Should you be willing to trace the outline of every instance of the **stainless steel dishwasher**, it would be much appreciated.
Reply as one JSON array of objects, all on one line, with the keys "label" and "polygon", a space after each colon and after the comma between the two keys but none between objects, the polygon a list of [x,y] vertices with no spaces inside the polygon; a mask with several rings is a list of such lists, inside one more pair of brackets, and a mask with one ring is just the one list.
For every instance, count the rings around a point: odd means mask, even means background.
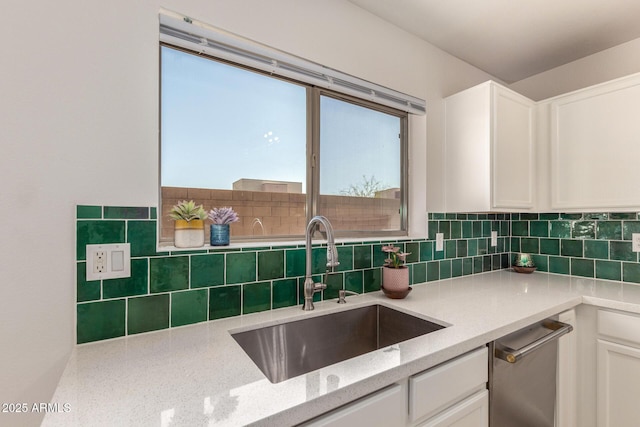
[{"label": "stainless steel dishwasher", "polygon": [[491,344],[490,385],[490,427],[553,427],[555,423],[556,381],[558,342],[559,337],[574,330],[572,326],[555,320],[547,319],[515,332],[495,341]]}]

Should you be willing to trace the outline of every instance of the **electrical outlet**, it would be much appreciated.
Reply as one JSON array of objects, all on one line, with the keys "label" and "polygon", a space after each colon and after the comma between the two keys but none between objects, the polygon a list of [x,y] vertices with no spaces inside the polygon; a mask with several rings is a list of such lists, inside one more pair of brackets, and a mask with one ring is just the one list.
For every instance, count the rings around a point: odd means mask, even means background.
[{"label": "electrical outlet", "polygon": [[443,251],[444,249],[444,237],[443,233],[436,233],[436,251]]},{"label": "electrical outlet", "polygon": [[93,272],[97,274],[98,273],[104,273],[107,268],[107,260],[106,251],[102,250],[98,250],[94,252],[93,260],[94,258],[93,268]]},{"label": "electrical outlet", "polygon": [[130,277],[131,273],[130,260],[130,243],[118,243],[115,244],[86,245],[86,280],[89,281],[105,279],[121,278]]},{"label": "electrical outlet", "polygon": [[497,240],[498,236],[497,235],[497,231],[491,231],[491,245],[492,247],[496,247],[497,245]]},{"label": "electrical outlet", "polygon": [[640,252],[640,233],[632,233],[632,251],[635,252]]}]

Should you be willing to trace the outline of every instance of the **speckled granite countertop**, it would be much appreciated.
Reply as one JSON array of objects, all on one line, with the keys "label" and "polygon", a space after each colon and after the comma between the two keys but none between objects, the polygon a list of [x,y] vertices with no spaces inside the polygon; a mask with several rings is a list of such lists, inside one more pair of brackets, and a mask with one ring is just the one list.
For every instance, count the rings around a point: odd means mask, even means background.
[{"label": "speckled granite countertop", "polygon": [[[70,403],[70,413],[47,413],[42,426],[191,426],[292,425],[313,417],[466,352],[529,324],[584,303],[632,312],[640,313],[640,286],[620,283],[541,273],[526,275],[505,270],[416,285],[405,300],[389,300],[380,292],[348,297],[346,305],[336,305],[335,300],[317,303],[313,312],[302,312],[299,306],[79,346],[75,347],[52,399],[53,403]],[[277,384],[270,383],[229,334],[229,330],[241,330],[373,304],[379,303],[448,325],[445,329],[398,344],[393,351],[378,350]]]}]

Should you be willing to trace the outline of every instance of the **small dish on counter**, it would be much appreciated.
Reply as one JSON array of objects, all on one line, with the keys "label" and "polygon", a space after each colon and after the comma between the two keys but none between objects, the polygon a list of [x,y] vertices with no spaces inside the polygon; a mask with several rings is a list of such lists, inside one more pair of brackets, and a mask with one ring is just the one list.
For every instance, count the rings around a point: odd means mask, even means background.
[{"label": "small dish on counter", "polygon": [[383,287],[381,287],[381,288],[383,292],[388,298],[395,299],[403,299],[411,292],[412,288],[410,287],[409,287],[405,290],[397,291],[393,291],[387,290]]},{"label": "small dish on counter", "polygon": [[514,265],[513,268],[514,271],[518,273],[522,273],[529,274],[535,271],[536,269],[536,267],[535,266],[531,267],[521,266]]}]

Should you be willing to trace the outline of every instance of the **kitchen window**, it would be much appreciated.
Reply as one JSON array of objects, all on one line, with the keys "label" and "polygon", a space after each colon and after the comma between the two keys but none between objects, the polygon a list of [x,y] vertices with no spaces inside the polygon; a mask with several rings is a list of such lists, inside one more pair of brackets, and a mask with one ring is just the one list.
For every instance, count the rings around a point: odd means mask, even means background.
[{"label": "kitchen window", "polygon": [[160,43],[161,88],[160,129],[161,242],[169,243],[173,236],[173,222],[167,215],[173,205],[184,199],[193,200],[208,210],[214,207],[232,206],[241,219],[231,227],[232,240],[282,240],[302,237],[310,217],[323,214],[330,220],[338,236],[363,236],[407,235],[407,112],[385,105],[259,70],[181,47]]}]

